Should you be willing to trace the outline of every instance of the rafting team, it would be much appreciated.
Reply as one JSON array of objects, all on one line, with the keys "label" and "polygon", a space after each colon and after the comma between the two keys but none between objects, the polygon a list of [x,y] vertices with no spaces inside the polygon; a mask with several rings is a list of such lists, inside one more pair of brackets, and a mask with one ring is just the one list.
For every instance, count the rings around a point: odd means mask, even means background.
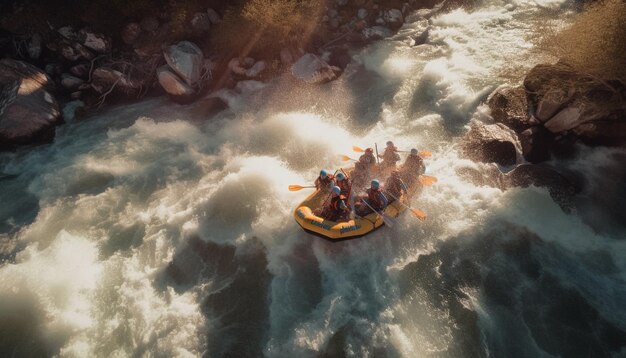
[{"label": "rafting team", "polygon": [[[378,156],[383,160],[378,164],[372,148],[367,148],[356,162],[350,175],[342,170],[335,175],[331,174],[323,168],[315,182],[316,189],[330,191],[326,201],[314,213],[327,220],[338,222],[349,220],[351,211],[350,203],[353,202],[355,215],[362,217],[374,212],[382,212],[390,202],[400,199],[401,195],[407,194],[409,189],[425,171],[423,160],[416,149],[412,149],[401,167],[397,168],[396,163],[401,160],[398,150],[391,141],[387,141],[384,153]],[[375,177],[376,173],[390,173],[383,186]],[[356,193],[364,188],[368,180],[370,180],[370,187],[366,189],[364,194],[352,198],[353,188]]]}]

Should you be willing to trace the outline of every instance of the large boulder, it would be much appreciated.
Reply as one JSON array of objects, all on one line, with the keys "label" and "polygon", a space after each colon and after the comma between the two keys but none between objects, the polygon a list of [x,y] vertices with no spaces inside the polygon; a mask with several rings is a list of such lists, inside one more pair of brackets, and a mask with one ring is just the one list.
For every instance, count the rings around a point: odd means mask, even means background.
[{"label": "large boulder", "polygon": [[143,84],[139,81],[133,80],[123,73],[114,69],[107,67],[99,67],[93,71],[91,86],[97,93],[106,93],[113,90],[129,95],[135,95],[141,88]]},{"label": "large boulder", "polygon": [[197,92],[192,88],[181,78],[177,74],[173,72],[169,66],[165,65],[157,68],[157,76],[159,83],[163,89],[167,92],[171,99],[178,103],[188,103],[194,100]]},{"label": "large boulder", "polygon": [[321,59],[320,57],[310,53],[307,53],[292,65],[291,70],[292,75],[297,79],[310,84],[315,84],[322,83],[334,80],[341,71],[339,68],[330,65]]},{"label": "large boulder", "polygon": [[61,121],[61,117],[58,105],[54,97],[47,91],[51,86],[51,80],[43,71],[24,62],[6,59],[0,61],[0,150],[11,150],[21,145],[43,142],[53,140],[55,127]]},{"label": "large boulder", "polygon": [[592,76],[580,72],[565,64],[560,63],[552,65],[539,65],[533,68],[527,75],[524,81],[524,85],[529,95],[530,103],[535,115],[550,132],[557,134],[572,133],[582,140],[594,144],[622,144],[626,142],[626,87],[620,81],[604,81]]},{"label": "large boulder", "polygon": [[102,54],[107,53],[111,51],[112,42],[110,38],[102,34],[91,31],[87,29],[81,29],[78,34],[78,38],[82,45],[98,53]]},{"label": "large boulder", "polygon": [[528,112],[528,106],[526,92],[522,86],[516,87],[501,87],[492,93],[488,99],[487,103],[491,111],[491,115],[496,122],[504,124],[518,132],[524,131],[534,125],[539,124],[537,120],[530,116]]},{"label": "large boulder", "polygon": [[164,52],[165,59],[170,68],[185,81],[188,86],[193,87],[197,84],[200,79],[203,63],[203,54],[200,48],[194,44],[188,41],[182,41],[174,45],[168,47]]},{"label": "large boulder", "polygon": [[554,137],[548,130],[541,126],[534,126],[523,131],[519,134],[519,138],[522,150],[522,154],[526,160],[532,163],[537,163],[549,160],[551,158],[551,154]]},{"label": "large boulder", "polygon": [[516,134],[510,129],[504,125],[499,123],[488,125],[478,121],[471,121],[470,130],[463,139],[461,145],[461,153],[463,156],[478,162],[490,163],[494,162],[504,166],[512,165],[516,163],[517,154],[516,145],[517,141]]}]

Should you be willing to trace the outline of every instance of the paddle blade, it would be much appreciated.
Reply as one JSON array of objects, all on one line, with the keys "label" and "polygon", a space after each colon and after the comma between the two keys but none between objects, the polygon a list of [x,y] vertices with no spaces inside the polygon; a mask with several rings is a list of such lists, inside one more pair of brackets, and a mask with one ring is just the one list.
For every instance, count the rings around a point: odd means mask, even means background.
[{"label": "paddle blade", "polygon": [[342,157],[341,155],[342,161],[348,161],[353,160],[353,161],[355,160],[345,155],[342,155]]},{"label": "paddle blade", "polygon": [[357,146],[352,146],[352,150],[355,152],[365,152],[365,150]]},{"label": "paddle blade", "polygon": [[303,189],[305,187],[298,185],[289,185],[289,191],[298,191]]},{"label": "paddle blade", "polygon": [[419,154],[421,157],[425,158],[430,157],[432,156],[432,152],[425,150],[424,151],[420,151]]},{"label": "paddle blade", "polygon": [[419,180],[421,184],[426,186],[430,186],[437,182],[437,178],[432,176],[421,175],[419,178]]},{"label": "paddle blade", "polygon": [[426,213],[425,213],[421,210],[413,208],[411,208],[412,215],[422,221],[426,221],[425,220],[427,216]]}]

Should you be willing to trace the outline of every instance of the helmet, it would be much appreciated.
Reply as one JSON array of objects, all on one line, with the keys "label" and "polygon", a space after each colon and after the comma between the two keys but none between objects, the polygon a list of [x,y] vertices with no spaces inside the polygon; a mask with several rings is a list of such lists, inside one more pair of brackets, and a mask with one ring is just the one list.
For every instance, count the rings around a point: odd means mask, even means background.
[{"label": "helmet", "polygon": [[392,147],[394,145],[392,141],[387,141],[386,143],[387,147]]},{"label": "helmet", "polygon": [[342,173],[338,173],[336,177],[337,180],[340,181],[344,180],[345,179],[345,175]]},{"label": "helmet", "polygon": [[380,184],[378,180],[376,179],[375,179],[371,181],[371,187],[377,189],[380,187]]},{"label": "helmet", "polygon": [[410,152],[411,155],[417,155],[418,153],[417,149],[413,148],[412,148]]},{"label": "helmet", "polygon": [[341,192],[341,191],[340,187],[336,186],[333,186],[332,191],[331,189],[331,193],[333,194],[333,196],[339,195]]},{"label": "helmet", "polygon": [[320,177],[326,177],[328,174],[326,170],[327,169],[322,169],[320,172]]},{"label": "helmet", "polygon": [[373,153],[373,149],[372,148],[368,148],[364,151],[368,153]]}]

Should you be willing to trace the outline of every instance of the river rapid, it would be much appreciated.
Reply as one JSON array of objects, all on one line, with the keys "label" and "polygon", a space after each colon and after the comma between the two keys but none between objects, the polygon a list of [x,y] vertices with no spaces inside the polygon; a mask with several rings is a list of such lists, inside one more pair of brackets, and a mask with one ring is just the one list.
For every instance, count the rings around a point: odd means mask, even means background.
[{"label": "river rapid", "polygon": [[[484,171],[484,166],[459,158],[457,144],[471,118],[490,120],[484,98],[499,85],[520,83],[525,71],[540,62],[555,61],[535,47],[544,30],[564,26],[572,14],[570,2],[514,0],[508,2],[488,1],[471,10],[460,9],[431,16],[428,45],[412,46],[410,39],[420,34],[424,23],[417,14],[411,15],[398,34],[353,53],[353,61],[339,80],[316,87],[299,86],[287,74],[268,83],[245,81],[219,94],[231,107],[209,119],[202,112],[202,101],[184,107],[159,98],[112,109],[82,121],[71,121],[58,128],[55,143],[0,156],[0,356],[123,357],[127,356],[288,357],[581,357],[626,356],[626,223],[623,201],[626,197],[626,152],[618,149],[580,147],[578,157],[558,163],[580,174],[586,186],[567,213],[554,202],[546,189],[533,187],[506,190],[474,185],[458,173],[466,167]],[[424,223],[408,215],[401,216],[392,228],[384,227],[365,238],[333,244],[303,232],[292,218],[293,209],[309,192],[288,192],[288,184],[310,184],[321,168],[337,169],[344,165],[339,154],[358,155],[350,147],[380,145],[391,139],[400,149],[432,150],[426,171],[440,180],[411,203],[429,214]]]}]

